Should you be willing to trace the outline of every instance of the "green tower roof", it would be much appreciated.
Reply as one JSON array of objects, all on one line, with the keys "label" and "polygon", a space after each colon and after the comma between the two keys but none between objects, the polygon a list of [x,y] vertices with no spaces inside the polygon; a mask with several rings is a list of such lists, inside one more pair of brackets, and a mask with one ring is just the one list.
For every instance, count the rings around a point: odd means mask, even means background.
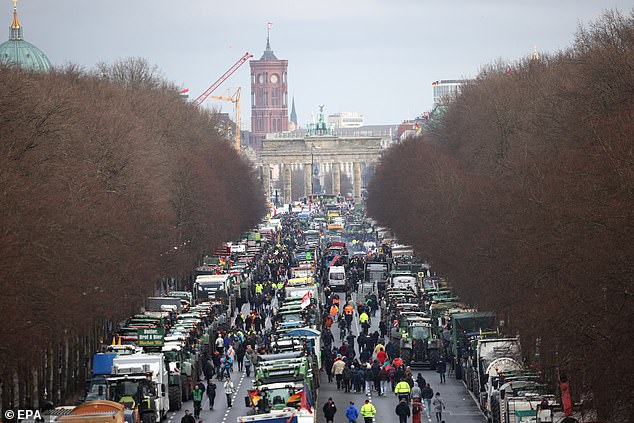
[{"label": "green tower roof", "polygon": [[17,8],[14,1],[14,13],[13,20],[10,26],[10,35],[9,40],[0,45],[0,62],[10,65],[18,66],[23,69],[41,72],[46,72],[50,70],[52,66],[49,60],[43,52],[33,45],[23,40],[23,29],[19,22],[17,12]]}]

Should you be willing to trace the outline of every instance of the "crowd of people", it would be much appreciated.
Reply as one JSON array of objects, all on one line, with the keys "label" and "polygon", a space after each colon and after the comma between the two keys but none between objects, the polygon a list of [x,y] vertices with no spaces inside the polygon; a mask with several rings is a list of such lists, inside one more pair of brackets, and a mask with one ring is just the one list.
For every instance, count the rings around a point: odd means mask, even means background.
[{"label": "crowd of people", "polygon": [[[275,299],[283,301],[285,284],[292,276],[290,268],[294,265],[292,253],[302,235],[301,229],[297,221],[291,221],[281,228],[278,242],[271,245],[254,266],[251,273],[250,294],[247,300],[238,301],[233,324],[220,325],[211,338],[209,351],[205,351],[202,370],[205,381],[198,381],[192,392],[194,411],[193,416],[187,409],[180,423],[195,423],[200,417],[204,395],[209,399],[209,410],[214,410],[217,390],[221,388],[226,397],[226,407],[232,407],[232,398],[236,391],[231,375],[233,371],[243,372],[249,378],[253,368],[257,365],[260,355],[270,353],[276,338],[275,329],[279,321]],[[248,313],[242,313],[243,306],[246,302],[250,305]],[[222,385],[217,387],[216,381]]]},{"label": "crowd of people", "polygon": [[[406,423],[411,416],[413,423],[421,423],[421,414],[425,412],[430,416],[434,416],[438,423],[443,422],[442,416],[445,404],[440,392],[434,392],[429,383],[420,372],[414,377],[411,368],[407,366],[398,354],[398,347],[389,340],[386,344],[385,319],[381,320],[378,331],[370,332],[371,324],[380,304],[375,294],[370,294],[366,300],[355,305],[349,293],[345,295],[347,299],[342,303],[338,294],[331,292],[325,288],[325,310],[323,316],[322,347],[322,356],[323,370],[326,374],[328,383],[336,383],[337,389],[347,393],[363,394],[366,398],[373,393],[379,396],[394,395],[399,399],[395,411],[401,423]],[[360,415],[369,423],[376,412],[375,406],[367,399],[359,410],[352,400],[346,411],[346,418],[350,423],[355,422]],[[323,410],[326,421],[332,421],[336,412],[336,406],[332,398],[324,405]],[[340,329],[340,346],[335,346],[335,338],[331,329],[334,325]],[[358,317],[359,336],[355,335],[351,329],[355,313]],[[440,383],[444,383],[446,367],[439,365],[437,369]]]}]

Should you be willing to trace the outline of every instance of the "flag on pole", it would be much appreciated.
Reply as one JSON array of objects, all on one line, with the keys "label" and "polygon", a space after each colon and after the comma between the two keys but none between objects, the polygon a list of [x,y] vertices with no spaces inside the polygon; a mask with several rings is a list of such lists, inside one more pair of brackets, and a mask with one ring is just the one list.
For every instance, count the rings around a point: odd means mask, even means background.
[{"label": "flag on pole", "polygon": [[303,397],[303,391],[298,391],[298,392],[292,395],[288,398],[287,403],[292,403],[297,402],[297,401],[302,399]]},{"label": "flag on pole", "polygon": [[300,406],[305,409],[311,414],[312,414],[313,401],[312,400],[310,392],[306,383],[305,381],[304,383]]},{"label": "flag on pole", "polygon": [[304,309],[310,305],[310,297],[311,299],[310,291],[308,291],[303,295],[301,303],[301,309]]},{"label": "flag on pole", "polygon": [[261,398],[257,390],[255,390],[251,392],[250,391],[249,395],[251,399],[253,406],[257,406],[258,403]]},{"label": "flag on pole", "polygon": [[179,92],[181,93],[178,93],[182,96],[189,96],[189,92],[190,92],[189,88],[186,88]]}]

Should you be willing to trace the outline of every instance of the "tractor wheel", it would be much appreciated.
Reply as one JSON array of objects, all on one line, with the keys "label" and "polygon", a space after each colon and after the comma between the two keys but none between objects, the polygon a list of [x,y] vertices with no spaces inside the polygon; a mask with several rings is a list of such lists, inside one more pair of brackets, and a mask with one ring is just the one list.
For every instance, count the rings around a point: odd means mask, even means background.
[{"label": "tractor wheel", "polygon": [[181,409],[182,403],[182,396],[181,387],[178,385],[172,385],[168,387],[169,403],[169,407],[170,411],[177,411]]}]

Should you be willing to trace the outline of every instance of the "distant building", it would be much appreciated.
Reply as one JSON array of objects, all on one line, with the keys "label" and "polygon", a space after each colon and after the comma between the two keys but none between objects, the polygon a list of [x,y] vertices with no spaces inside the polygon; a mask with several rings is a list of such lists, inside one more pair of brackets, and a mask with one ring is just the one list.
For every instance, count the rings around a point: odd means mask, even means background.
[{"label": "distant building", "polygon": [[294,131],[295,130],[299,127],[298,123],[296,110],[295,105],[294,97],[293,96],[292,102],[292,106],[288,130],[290,131]]},{"label": "distant building", "polygon": [[327,119],[328,125],[334,128],[356,128],[360,127],[364,125],[364,116],[356,112],[341,112],[335,114],[329,115]]},{"label": "distant building", "polygon": [[10,32],[9,40],[0,45],[0,62],[12,66],[16,66],[26,70],[40,72],[47,72],[53,67],[45,54],[40,49],[23,40],[23,28],[19,22],[16,3],[14,2],[13,20],[9,28]]},{"label": "distant building", "polygon": [[450,99],[454,97],[460,93],[462,86],[470,80],[439,80],[432,83],[433,91],[433,96],[434,106],[439,105],[445,99]]},{"label": "distant building", "polygon": [[252,134],[250,145],[256,149],[261,148],[261,143],[267,133],[271,133],[287,131],[289,122],[288,111],[287,73],[288,61],[277,58],[271,48],[268,34],[266,48],[260,60],[250,60],[251,76],[251,130]]}]

